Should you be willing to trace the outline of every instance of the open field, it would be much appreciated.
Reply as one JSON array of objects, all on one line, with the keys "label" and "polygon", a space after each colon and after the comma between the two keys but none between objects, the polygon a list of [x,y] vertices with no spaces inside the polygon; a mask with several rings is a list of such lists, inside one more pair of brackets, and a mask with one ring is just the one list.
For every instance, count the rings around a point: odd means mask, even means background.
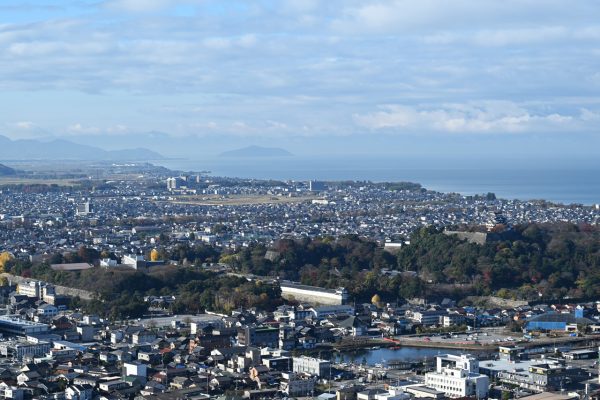
[{"label": "open field", "polygon": [[0,177],[0,186],[17,185],[47,185],[70,186],[74,186],[76,183],[76,181],[71,179],[39,179],[31,178],[9,177]]},{"label": "open field", "polygon": [[190,195],[188,196],[175,196],[171,202],[178,204],[203,205],[203,206],[212,205],[216,206],[221,205],[229,205],[234,206],[243,205],[266,204],[275,204],[273,203],[283,204],[287,203],[290,204],[313,200],[319,198],[315,196],[279,197],[281,196],[259,195],[230,195],[226,196],[214,195]]}]

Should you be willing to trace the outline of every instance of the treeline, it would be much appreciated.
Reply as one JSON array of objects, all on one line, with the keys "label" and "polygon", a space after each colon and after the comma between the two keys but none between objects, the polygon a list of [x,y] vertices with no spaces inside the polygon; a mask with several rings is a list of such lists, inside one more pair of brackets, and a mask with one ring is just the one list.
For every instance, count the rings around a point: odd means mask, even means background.
[{"label": "treeline", "polygon": [[554,224],[528,224],[514,227],[510,240],[494,241],[479,245],[459,240],[455,237],[445,235],[432,228],[423,229],[413,235],[410,246],[403,247],[397,256],[399,269],[415,269],[422,278],[437,283],[471,283],[479,294],[489,294],[497,292],[504,297],[508,296],[529,299],[537,298],[540,294],[547,298],[561,298],[567,295],[574,297],[600,297],[600,230],[597,226],[556,223]]},{"label": "treeline", "polygon": [[[355,236],[294,240],[280,240],[269,248],[259,245],[245,249],[235,254],[225,255],[220,258],[245,272],[268,276],[279,276],[285,279],[298,280],[303,283],[328,287],[346,286],[357,300],[364,300],[377,293],[390,299],[430,294],[437,290],[455,287],[454,297],[495,294],[522,299],[537,299],[541,293],[545,298],[580,297],[600,297],[600,229],[596,226],[555,223],[551,224],[529,224],[514,227],[507,240],[492,241],[481,245],[470,243],[431,227],[421,229],[412,235],[410,245],[404,246],[393,256],[372,242]],[[402,273],[394,277],[380,275],[382,269],[398,270]]]},{"label": "treeline", "polygon": [[398,261],[395,256],[379,247],[376,242],[353,235],[346,235],[336,239],[330,237],[298,240],[284,239],[278,241],[268,248],[263,245],[257,245],[245,248],[234,254],[223,254],[221,261],[233,266],[241,272],[296,281],[306,284],[332,288],[343,286],[347,288],[356,301],[368,301],[377,292],[382,298],[394,301],[401,298],[411,298],[422,294],[424,290],[423,282],[412,274],[397,274],[393,276],[381,276],[381,270],[397,270]]},{"label": "treeline", "polygon": [[19,268],[23,275],[65,286],[80,288],[98,293],[97,299],[90,301],[76,300],[74,306],[80,307],[86,311],[114,319],[136,318],[148,313],[149,303],[144,301],[144,296],[176,296],[176,301],[170,306],[173,313],[199,313],[208,310],[226,312],[242,307],[256,307],[261,309],[272,310],[282,303],[280,288],[275,285],[270,285],[260,282],[250,282],[246,279],[234,276],[220,275],[193,267],[179,267],[173,266],[161,268],[149,273],[124,268],[114,269],[95,268],[81,271],[65,272],[52,270],[48,264],[31,265],[26,263]]},{"label": "treeline", "polygon": [[[179,313],[209,310],[227,311],[242,306],[272,309],[281,303],[279,287],[232,276],[220,275],[201,269],[203,263],[221,262],[229,265],[239,272],[272,278],[276,277],[329,288],[346,287],[356,302],[369,301],[376,292],[386,301],[433,295],[454,297],[457,301],[469,295],[496,295],[518,299],[561,298],[568,296],[580,298],[600,297],[600,228],[596,226],[557,223],[553,224],[530,224],[513,227],[509,235],[495,235],[503,240],[489,241],[482,245],[470,243],[431,227],[421,229],[411,235],[411,243],[393,254],[384,250],[374,242],[354,235],[295,240],[281,239],[268,246],[258,243],[235,251],[221,249],[206,245],[191,246],[184,244],[167,248],[167,241],[159,240],[159,259],[179,261],[182,267],[164,267],[148,274],[131,270],[107,270],[98,268],[77,272],[55,272],[46,264],[36,266],[11,260],[6,263],[7,272],[43,279],[57,284],[98,291],[106,314],[113,316],[144,313],[146,305],[140,306],[144,295],[174,295],[178,298],[172,309]],[[87,261],[105,255],[92,250],[83,248],[71,256],[62,256],[64,261]],[[87,307],[101,307],[98,302]]]}]

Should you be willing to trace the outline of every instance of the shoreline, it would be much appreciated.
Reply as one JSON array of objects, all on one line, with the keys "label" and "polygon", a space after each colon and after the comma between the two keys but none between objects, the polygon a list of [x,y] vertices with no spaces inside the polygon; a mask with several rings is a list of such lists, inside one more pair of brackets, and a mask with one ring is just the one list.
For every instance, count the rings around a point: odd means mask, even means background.
[{"label": "shoreline", "polygon": [[466,351],[488,352],[493,351],[497,351],[500,346],[517,346],[527,349],[547,347],[557,347],[567,345],[576,345],[580,343],[587,343],[592,342],[594,346],[600,342],[600,337],[576,337],[546,338],[533,341],[516,341],[497,343],[488,343],[484,344],[460,342],[438,342],[434,341],[430,342],[422,340],[402,340],[401,337],[396,339],[366,338],[353,340],[349,340],[344,343],[328,344],[323,344],[314,349],[308,350],[308,352],[329,350],[340,352],[356,350],[369,350],[375,347],[384,348],[402,348],[402,347],[415,348],[462,349]]}]

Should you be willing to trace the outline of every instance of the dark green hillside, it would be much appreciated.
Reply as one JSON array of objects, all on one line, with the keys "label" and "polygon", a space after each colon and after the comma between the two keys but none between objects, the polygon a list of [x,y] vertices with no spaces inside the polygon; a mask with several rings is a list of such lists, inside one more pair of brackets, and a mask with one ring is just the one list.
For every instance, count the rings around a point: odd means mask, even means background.
[{"label": "dark green hillside", "polygon": [[16,172],[14,169],[2,164],[0,164],[0,176],[12,176],[16,174]]}]

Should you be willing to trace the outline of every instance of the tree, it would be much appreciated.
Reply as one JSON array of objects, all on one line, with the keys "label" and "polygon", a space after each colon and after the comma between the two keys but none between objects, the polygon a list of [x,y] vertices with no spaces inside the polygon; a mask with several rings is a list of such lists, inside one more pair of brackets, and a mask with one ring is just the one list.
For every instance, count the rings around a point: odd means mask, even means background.
[{"label": "tree", "polygon": [[5,252],[0,253],[0,272],[4,272],[7,264],[14,259],[13,255],[10,253],[5,251]]},{"label": "tree", "polygon": [[153,262],[155,262],[159,260],[160,253],[159,252],[157,249],[152,249],[152,251],[150,253],[150,260]]}]

